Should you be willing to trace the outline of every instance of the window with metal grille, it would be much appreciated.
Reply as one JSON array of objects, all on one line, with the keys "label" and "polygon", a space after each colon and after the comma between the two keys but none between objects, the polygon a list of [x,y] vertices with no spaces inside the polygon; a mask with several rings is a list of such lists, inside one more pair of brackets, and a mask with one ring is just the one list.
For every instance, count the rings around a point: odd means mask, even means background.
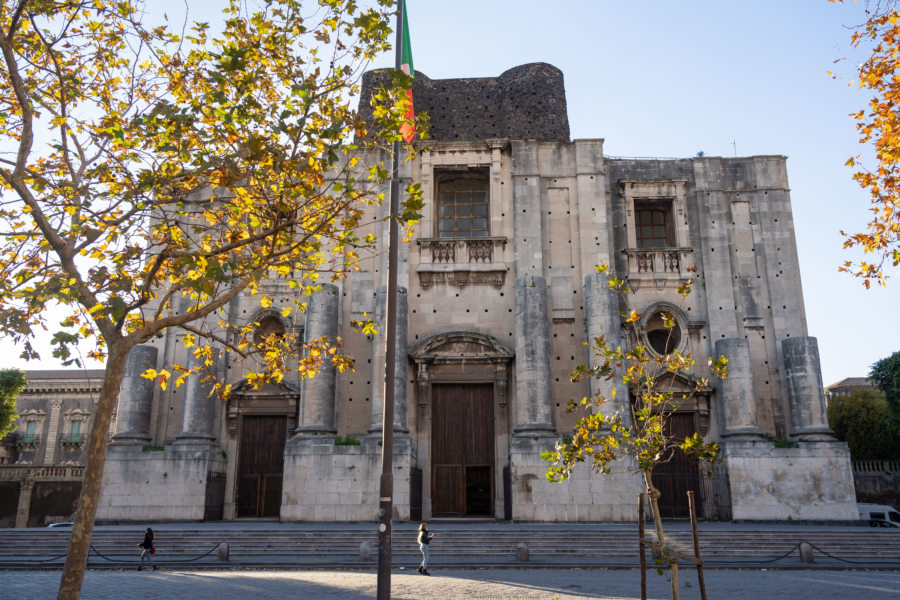
[{"label": "window with metal grille", "polygon": [[488,221],[489,215],[488,168],[443,169],[436,172],[437,200],[436,236],[442,238],[467,238],[486,237],[490,235]]},{"label": "window with metal grille", "polygon": [[671,202],[643,202],[635,201],[635,222],[637,247],[643,249],[672,247],[676,245],[674,239],[674,231],[671,216]]}]

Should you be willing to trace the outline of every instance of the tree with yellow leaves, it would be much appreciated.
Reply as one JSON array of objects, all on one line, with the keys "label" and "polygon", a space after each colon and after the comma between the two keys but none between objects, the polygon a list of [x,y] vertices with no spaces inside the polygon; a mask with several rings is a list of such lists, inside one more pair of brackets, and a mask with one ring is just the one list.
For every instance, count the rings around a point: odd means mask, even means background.
[{"label": "tree with yellow leaves", "polygon": [[[89,437],[84,482],[58,598],[78,598],[101,487],[109,427],[129,350],[171,327],[182,329],[197,366],[147,373],[162,385],[178,383],[213,360],[216,347],[255,356],[253,382],[281,379],[299,342],[288,335],[253,339],[249,329],[235,332],[228,320],[227,305],[240,294],[259,294],[267,306],[263,281],[275,279],[297,290],[297,298],[314,289],[321,274],[337,277],[355,266],[360,250],[373,242],[357,232],[366,206],[381,200],[376,192],[387,171],[380,165],[359,163],[368,150],[360,140],[393,141],[404,115],[400,102],[379,111],[381,132],[370,132],[354,107],[360,73],[375,55],[388,49],[393,1],[224,0],[222,26],[151,24],[140,0],[1,0],[0,5],[0,177],[0,333],[17,344],[25,358],[39,358],[31,343],[35,334],[50,329],[55,356],[72,363],[74,344],[92,342],[91,357],[106,359],[106,370]],[[351,362],[320,339],[297,367],[308,377],[327,359],[348,367]],[[46,309],[56,303],[68,311],[62,323],[50,323]],[[420,197],[414,188],[407,213],[413,213]]]},{"label": "tree with yellow leaves", "polygon": [[[678,562],[674,548],[666,538],[658,501],[662,494],[653,482],[654,468],[671,460],[678,450],[695,459],[712,464],[720,450],[716,443],[706,441],[696,433],[682,440],[673,431],[669,421],[680,405],[697,393],[705,393],[710,387],[709,379],[694,377],[695,362],[690,354],[683,354],[674,348],[665,355],[656,354],[641,343],[637,327],[642,315],[629,308],[620,314],[629,339],[625,348],[604,337],[597,337],[589,346],[593,364],[577,366],[571,378],[574,383],[592,378],[607,384],[599,387],[595,395],[569,402],[568,412],[582,412],[571,435],[558,442],[554,450],[541,453],[548,464],[546,476],[549,482],[561,482],[568,478],[579,463],[586,463],[597,473],[610,474],[613,468],[631,468],[640,474],[656,529],[659,563],[669,568],[673,600],[679,599]],[[633,291],[628,282],[610,273],[609,265],[603,264],[595,269],[607,278],[609,288],[628,307],[628,298]],[[726,358],[707,360],[709,374],[722,378],[726,377]],[[669,332],[664,347],[670,347],[675,321],[671,314],[665,314],[663,323]],[[692,275],[677,288],[683,299],[690,294],[694,280]],[[672,387],[678,377],[691,382],[693,389],[677,391]]]},{"label": "tree with yellow leaves", "polygon": [[856,47],[871,47],[871,56],[859,65],[857,81],[850,83],[873,93],[867,108],[851,115],[857,122],[861,143],[873,143],[877,162],[874,168],[864,168],[857,157],[850,158],[846,165],[859,168],[852,177],[870,194],[872,216],[865,232],[855,233],[840,232],[845,236],[844,248],[860,247],[869,258],[857,262],[847,261],[840,269],[861,278],[866,288],[874,279],[883,286],[887,278],[886,267],[900,265],[900,84],[895,77],[900,64],[900,14],[896,9],[896,0],[874,0],[866,2],[867,22],[855,28],[850,41]]}]

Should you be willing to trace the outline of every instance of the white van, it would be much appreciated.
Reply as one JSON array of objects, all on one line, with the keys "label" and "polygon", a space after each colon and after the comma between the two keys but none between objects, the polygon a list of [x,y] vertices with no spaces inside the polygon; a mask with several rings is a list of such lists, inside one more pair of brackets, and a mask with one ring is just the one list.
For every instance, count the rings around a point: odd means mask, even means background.
[{"label": "white van", "polygon": [[875,527],[900,528],[900,513],[893,507],[886,505],[882,505],[859,503],[858,507],[861,520],[869,521],[870,526]]}]

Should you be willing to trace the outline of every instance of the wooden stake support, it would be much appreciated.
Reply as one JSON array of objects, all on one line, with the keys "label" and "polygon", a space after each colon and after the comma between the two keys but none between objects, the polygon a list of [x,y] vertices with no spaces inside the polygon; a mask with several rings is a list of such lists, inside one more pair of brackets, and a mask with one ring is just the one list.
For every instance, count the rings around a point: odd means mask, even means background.
[{"label": "wooden stake support", "polygon": [[[687,491],[694,549],[694,557],[674,549],[668,549],[671,555],[696,565],[701,595],[701,600],[707,600],[703,570],[703,561],[700,556],[699,540],[693,491]],[[645,546],[658,551],[664,551],[659,543],[645,539],[645,519],[644,496],[642,492],[639,496],[638,516],[639,536],[640,570],[641,574],[641,600],[647,600],[646,579],[646,569]]]}]

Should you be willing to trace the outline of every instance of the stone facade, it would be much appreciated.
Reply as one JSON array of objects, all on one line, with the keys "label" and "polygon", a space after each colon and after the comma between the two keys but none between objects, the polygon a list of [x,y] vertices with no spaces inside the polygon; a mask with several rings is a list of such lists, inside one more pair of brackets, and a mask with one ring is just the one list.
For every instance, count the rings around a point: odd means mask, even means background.
[{"label": "stone facade", "polygon": [[[736,519],[856,520],[852,473],[846,446],[834,440],[828,430],[816,344],[807,331],[792,220],[785,156],[703,157],[676,160],[616,159],[604,156],[602,139],[569,140],[562,73],[548,64],[518,66],[497,78],[435,80],[416,74],[416,107],[431,112],[433,139],[401,167],[401,180],[421,184],[426,203],[413,240],[401,246],[394,432],[395,520],[474,516],[536,521],[627,521],[636,517],[640,480],[626,463],[604,477],[579,468],[565,484],[548,484],[540,454],[573,428],[575,417],[566,411],[568,400],[613,390],[611,382],[570,382],[572,368],[592,360],[584,343],[602,335],[619,345],[636,342],[623,326],[620,302],[594,267],[606,262],[635,289],[631,305],[642,315],[636,335],[656,354],[678,349],[699,358],[723,354],[729,359],[729,377],[708,394],[694,397],[679,408],[682,425],[724,446],[719,485],[704,474],[688,473],[707,515],[729,515]],[[310,297],[305,318],[290,321],[277,310],[260,309],[257,297],[237,298],[228,309],[232,322],[343,340],[344,350],[356,359],[356,372],[324,371],[314,379],[252,389],[243,384],[240,365],[225,354],[213,368],[236,392],[227,404],[212,402],[196,382],[168,391],[146,388],[137,377],[146,365],[158,368],[186,359],[176,330],[134,351],[119,402],[119,425],[111,446],[98,518],[105,521],[269,516],[301,521],[376,520],[380,469],[385,338],[354,334],[350,323],[372,314],[383,332],[387,263],[386,206],[374,210],[364,233],[376,233],[379,245],[357,272]],[[279,302],[291,296],[281,281],[259,290]],[[662,312],[673,315],[676,335],[660,336]],[[698,280],[684,304],[676,287],[689,276]],[[363,81],[366,94],[378,83],[377,73]],[[675,512],[686,500],[671,498]]]},{"label": "stone facade", "polygon": [[0,441],[0,527],[36,527],[72,519],[80,491],[87,438],[104,371],[71,371],[27,371],[26,378],[29,383],[17,399],[17,427]]}]

